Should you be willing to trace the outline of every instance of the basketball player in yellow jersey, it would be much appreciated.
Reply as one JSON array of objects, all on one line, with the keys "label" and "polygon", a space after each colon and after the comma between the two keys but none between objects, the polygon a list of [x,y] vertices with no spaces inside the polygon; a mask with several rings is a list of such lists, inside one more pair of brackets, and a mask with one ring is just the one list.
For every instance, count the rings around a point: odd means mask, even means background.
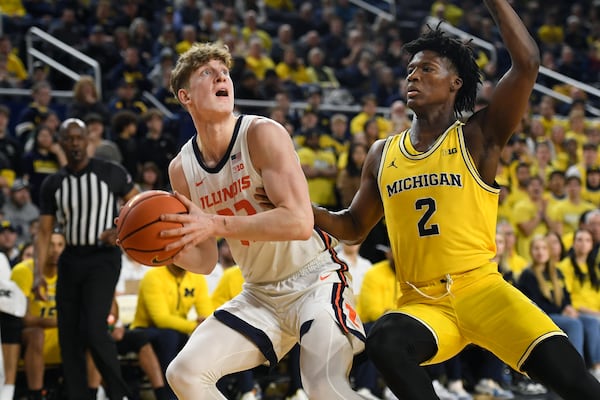
[{"label": "basketball player in yellow jersey", "polygon": [[[497,25],[512,60],[512,66],[497,83],[487,107],[473,113],[480,73],[468,45],[435,28],[404,46],[410,57],[407,69],[407,105],[414,113],[412,124],[407,131],[376,142],[370,149],[362,174],[360,187],[348,209],[336,212],[314,207],[316,225],[341,240],[352,243],[360,242],[384,215],[396,266],[396,275],[403,294],[398,303],[399,310],[385,314],[374,325],[367,338],[367,351],[392,391],[402,399],[437,399],[428,376],[419,366],[441,362],[453,356],[471,342],[491,351],[509,365],[551,388],[565,400],[600,399],[600,383],[589,374],[582,359],[559,328],[520,292],[504,280],[491,260],[495,253],[495,227],[499,188],[494,182],[501,150],[515,129],[526,108],[539,67],[539,51],[527,30],[507,0],[483,0]],[[471,114],[461,123],[462,112]]]}]

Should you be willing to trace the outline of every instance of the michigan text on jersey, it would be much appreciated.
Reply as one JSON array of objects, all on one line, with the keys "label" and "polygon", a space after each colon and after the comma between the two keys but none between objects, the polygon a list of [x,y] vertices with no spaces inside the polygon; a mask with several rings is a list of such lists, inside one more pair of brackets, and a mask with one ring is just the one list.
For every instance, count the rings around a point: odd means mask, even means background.
[{"label": "michigan text on jersey", "polygon": [[443,172],[441,173],[432,173],[406,177],[395,181],[391,184],[386,185],[388,197],[390,197],[403,191],[405,191],[433,186],[448,186],[463,187],[462,174],[447,173]]}]

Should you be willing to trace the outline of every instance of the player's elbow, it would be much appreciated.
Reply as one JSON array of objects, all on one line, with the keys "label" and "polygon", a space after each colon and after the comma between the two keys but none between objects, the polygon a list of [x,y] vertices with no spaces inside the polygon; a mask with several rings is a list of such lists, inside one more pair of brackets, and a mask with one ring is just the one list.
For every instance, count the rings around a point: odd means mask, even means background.
[{"label": "player's elbow", "polygon": [[312,236],[314,225],[314,218],[311,212],[310,214],[299,216],[296,223],[294,223],[294,229],[289,231],[294,232],[293,236],[294,236],[293,240],[308,240]]}]

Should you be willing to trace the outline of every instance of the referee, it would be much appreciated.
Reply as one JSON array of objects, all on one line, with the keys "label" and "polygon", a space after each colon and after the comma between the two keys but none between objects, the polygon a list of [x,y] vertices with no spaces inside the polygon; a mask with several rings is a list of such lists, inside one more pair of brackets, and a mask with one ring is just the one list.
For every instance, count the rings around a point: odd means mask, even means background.
[{"label": "referee", "polygon": [[111,400],[122,400],[128,393],[127,385],[122,377],[115,344],[108,333],[107,320],[121,266],[121,253],[115,242],[116,234],[113,222],[117,214],[120,199],[127,201],[137,193],[131,178],[124,168],[115,163],[89,157],[87,153],[88,137],[87,127],[82,120],[71,118],[62,123],[59,130],[59,142],[67,156],[67,165],[43,181],[40,194],[40,223],[35,242],[36,281],[34,287],[37,296],[43,297],[39,289],[45,285],[40,268],[45,265],[52,231],[57,222],[64,232],[67,245],[59,260],[56,296],[58,330],[67,396],[71,400],[89,399],[86,371],[85,352],[88,348],[106,384],[106,391]]}]

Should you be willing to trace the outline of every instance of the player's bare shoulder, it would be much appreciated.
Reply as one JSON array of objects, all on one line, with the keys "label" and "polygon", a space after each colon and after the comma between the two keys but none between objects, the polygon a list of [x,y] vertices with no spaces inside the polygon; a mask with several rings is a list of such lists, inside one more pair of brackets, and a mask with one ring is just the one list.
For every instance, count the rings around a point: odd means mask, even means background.
[{"label": "player's bare shoulder", "polygon": [[248,129],[247,135],[248,147],[253,163],[258,169],[267,164],[284,162],[282,158],[296,157],[296,155],[292,140],[288,132],[282,125],[275,121],[268,118],[259,117],[254,119]]},{"label": "player's bare shoulder", "polygon": [[369,149],[367,156],[365,160],[364,169],[369,172],[372,176],[376,177],[378,173],[379,168],[383,155],[383,153],[387,139],[379,139],[373,143]]},{"label": "player's bare shoulder", "polygon": [[279,123],[269,118],[263,117],[258,117],[253,120],[248,129],[249,140],[254,140],[254,136],[261,137],[267,135],[283,135],[289,138],[290,136],[287,130]]},{"label": "player's bare shoulder", "polygon": [[184,194],[189,198],[189,191],[187,187],[187,183],[183,169],[182,158],[181,152],[175,156],[171,161],[168,170],[169,178],[171,185],[174,190]]}]

